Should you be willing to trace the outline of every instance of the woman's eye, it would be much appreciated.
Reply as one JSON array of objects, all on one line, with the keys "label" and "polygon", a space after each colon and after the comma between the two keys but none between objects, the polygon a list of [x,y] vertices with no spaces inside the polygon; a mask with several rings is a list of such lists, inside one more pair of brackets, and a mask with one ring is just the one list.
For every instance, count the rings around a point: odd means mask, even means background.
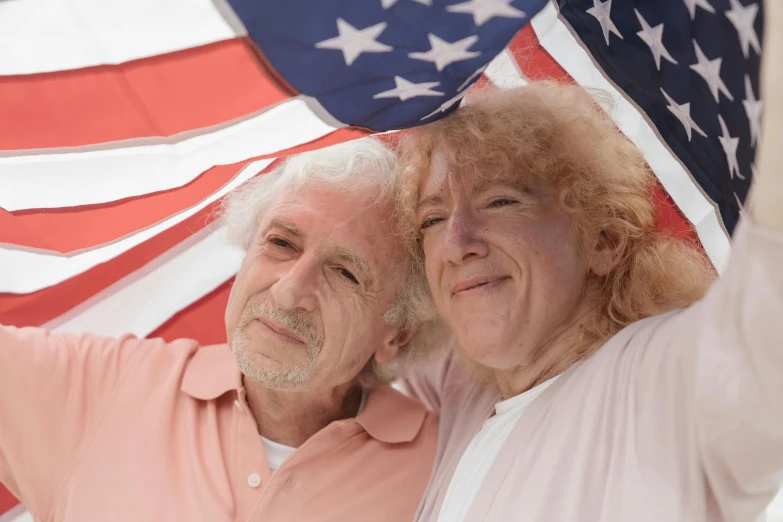
[{"label": "woman's eye", "polygon": [[358,284],[359,282],[358,280],[351,272],[344,268],[338,268],[338,272],[346,279],[355,284]]},{"label": "woman's eye", "polygon": [[506,198],[500,198],[493,200],[490,204],[490,206],[495,207],[499,207],[509,205],[517,202],[513,200]]},{"label": "woman's eye", "polygon": [[274,237],[269,239],[269,242],[279,247],[284,248],[288,248],[292,246],[289,242],[281,238]]},{"label": "woman's eye", "polygon": [[444,218],[433,218],[425,220],[421,223],[420,228],[422,230],[432,226],[444,220],[442,219]]}]

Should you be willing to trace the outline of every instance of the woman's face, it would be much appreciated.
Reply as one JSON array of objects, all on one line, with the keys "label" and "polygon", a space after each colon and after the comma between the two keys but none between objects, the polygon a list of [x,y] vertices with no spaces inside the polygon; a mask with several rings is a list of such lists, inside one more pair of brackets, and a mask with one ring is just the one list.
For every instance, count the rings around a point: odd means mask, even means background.
[{"label": "woman's face", "polygon": [[462,350],[476,362],[495,370],[509,371],[532,364],[541,348],[576,319],[584,299],[587,264],[580,255],[571,217],[561,210],[555,190],[540,184],[526,184],[523,179],[513,182],[489,179],[460,173],[447,163],[444,155],[436,151],[420,193],[417,216],[422,235],[426,272],[438,311],[455,334]]}]

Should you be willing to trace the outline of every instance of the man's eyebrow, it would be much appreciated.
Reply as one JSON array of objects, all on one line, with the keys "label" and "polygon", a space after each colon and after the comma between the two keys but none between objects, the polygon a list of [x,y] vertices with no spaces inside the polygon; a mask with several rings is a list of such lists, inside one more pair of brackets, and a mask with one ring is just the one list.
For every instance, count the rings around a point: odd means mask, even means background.
[{"label": "man's eyebrow", "polygon": [[332,252],[333,255],[343,261],[352,266],[352,268],[356,271],[359,278],[366,282],[372,282],[372,275],[369,263],[360,256],[342,247],[335,247]]},{"label": "man's eyebrow", "polygon": [[439,194],[434,194],[419,201],[417,205],[417,212],[422,208],[429,206],[434,206],[444,203],[444,198]]},{"label": "man's eyebrow", "polygon": [[273,228],[280,228],[286,231],[292,235],[297,237],[301,237],[304,235],[301,230],[291,223],[281,218],[273,218],[266,224],[265,231],[271,230]]}]

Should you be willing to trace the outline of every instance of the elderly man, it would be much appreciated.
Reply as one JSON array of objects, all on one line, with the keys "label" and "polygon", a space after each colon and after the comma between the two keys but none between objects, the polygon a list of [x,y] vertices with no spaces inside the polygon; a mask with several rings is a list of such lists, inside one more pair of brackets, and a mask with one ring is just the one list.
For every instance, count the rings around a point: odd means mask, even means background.
[{"label": "elderly man", "polygon": [[36,520],[57,521],[341,521],[402,521],[412,519],[430,473],[437,437],[437,418],[419,403],[378,382],[393,378],[399,359],[415,356],[415,331],[428,310],[427,286],[390,218],[398,170],[396,158],[378,142],[370,139],[298,156],[237,192],[225,207],[224,221],[247,253],[233,286],[225,316],[228,345],[202,346],[189,339],[166,343],[160,339],[102,338],[91,335],[59,335],[39,329],[0,327],[0,481],[21,499]]}]

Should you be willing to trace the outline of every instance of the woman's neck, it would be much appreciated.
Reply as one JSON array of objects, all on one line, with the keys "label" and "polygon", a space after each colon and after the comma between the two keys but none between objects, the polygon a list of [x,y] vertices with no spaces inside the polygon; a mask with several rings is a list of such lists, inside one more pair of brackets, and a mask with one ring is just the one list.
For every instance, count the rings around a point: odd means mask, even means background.
[{"label": "woman's neck", "polygon": [[566,322],[558,332],[531,355],[530,361],[526,364],[509,370],[494,370],[495,378],[505,400],[518,395],[560,374],[592,352],[583,345],[583,326],[592,319],[597,310],[585,301],[575,311],[570,321]]}]

